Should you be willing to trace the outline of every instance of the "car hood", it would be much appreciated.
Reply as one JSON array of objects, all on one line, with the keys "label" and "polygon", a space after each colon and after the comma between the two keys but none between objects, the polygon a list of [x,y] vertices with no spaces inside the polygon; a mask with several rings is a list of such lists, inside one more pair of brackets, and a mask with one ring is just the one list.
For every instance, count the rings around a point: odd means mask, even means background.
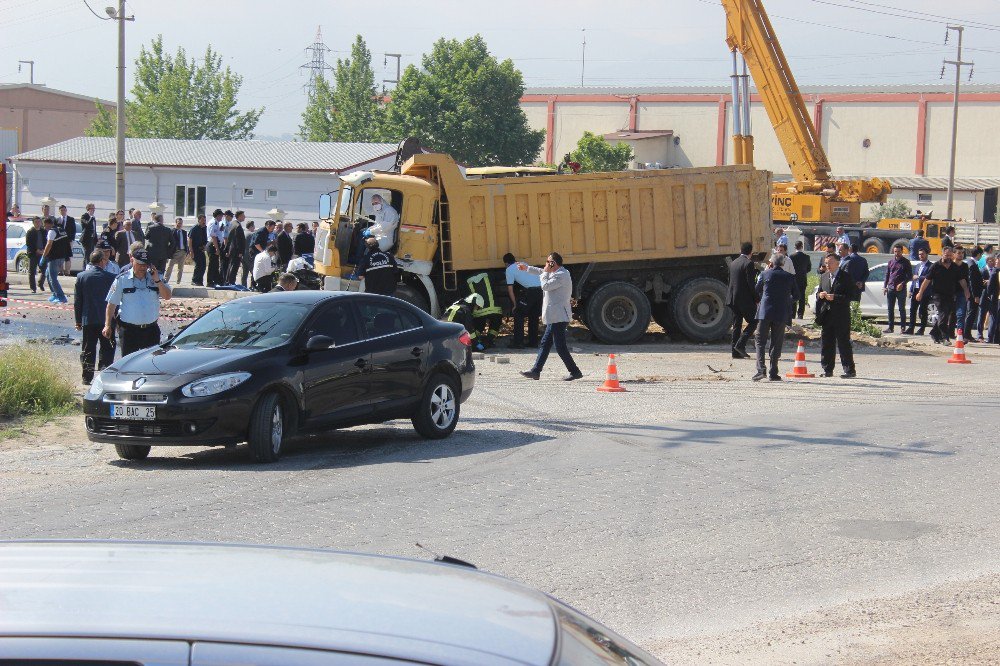
[{"label": "car hood", "polygon": [[109,368],[121,375],[205,375],[233,370],[232,365],[237,363],[240,369],[246,368],[256,356],[270,354],[275,350],[201,348],[187,349],[154,347],[125,357]]}]

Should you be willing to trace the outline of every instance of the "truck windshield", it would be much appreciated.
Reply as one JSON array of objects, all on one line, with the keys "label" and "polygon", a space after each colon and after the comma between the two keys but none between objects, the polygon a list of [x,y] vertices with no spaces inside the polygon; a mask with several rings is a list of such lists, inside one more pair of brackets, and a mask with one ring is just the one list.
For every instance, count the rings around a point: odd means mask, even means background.
[{"label": "truck windshield", "polygon": [[353,189],[350,185],[343,184],[341,189],[339,213],[341,215],[350,215],[351,205],[351,201]]}]

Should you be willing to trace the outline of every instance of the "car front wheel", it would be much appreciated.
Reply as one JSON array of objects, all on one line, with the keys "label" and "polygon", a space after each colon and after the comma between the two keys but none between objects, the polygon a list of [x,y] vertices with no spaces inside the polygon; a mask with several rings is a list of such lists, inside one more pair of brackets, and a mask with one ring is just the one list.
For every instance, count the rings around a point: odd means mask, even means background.
[{"label": "car front wheel", "polygon": [[115,446],[116,452],[119,457],[126,460],[141,460],[147,458],[151,450],[151,446],[125,444],[116,442]]},{"label": "car front wheel", "polygon": [[427,384],[417,412],[411,419],[415,429],[421,436],[431,439],[439,439],[444,438],[451,434],[458,424],[460,407],[458,397],[458,391],[455,380],[444,374],[435,374]]},{"label": "car front wheel", "polygon": [[249,448],[254,461],[260,463],[268,463],[277,461],[280,456],[285,437],[286,423],[286,416],[284,407],[280,398],[276,393],[269,393],[260,399],[251,416],[248,437]]}]

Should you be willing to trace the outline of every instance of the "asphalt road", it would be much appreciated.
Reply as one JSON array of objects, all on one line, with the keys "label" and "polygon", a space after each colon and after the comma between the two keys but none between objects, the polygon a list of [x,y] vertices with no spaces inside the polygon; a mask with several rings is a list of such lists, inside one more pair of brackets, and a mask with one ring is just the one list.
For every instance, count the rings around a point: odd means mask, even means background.
[{"label": "asphalt road", "polygon": [[[159,448],[144,463],[118,461],[112,448],[87,443],[80,418],[61,419],[32,434],[0,443],[0,538],[97,538],[215,541],[300,545],[424,557],[417,542],[552,593],[667,658],[689,656],[699,637],[857,602],[902,595],[1000,572],[996,439],[1000,390],[991,379],[1000,350],[970,346],[971,366],[948,366],[943,348],[859,350],[859,378],[751,383],[752,363],[732,361],[720,346],[655,344],[624,349],[618,367],[631,392],[608,395],[594,390],[603,377],[606,347],[578,344],[585,380],[564,384],[555,354],[541,382],[525,381],[515,373],[530,363],[522,351],[509,365],[481,362],[475,395],[463,406],[460,427],[448,441],[428,442],[418,438],[407,422],[347,430],[302,440],[276,465],[254,466],[244,450]],[[53,352],[72,369],[74,349],[67,345]],[[817,371],[817,347],[808,349],[810,368]]]}]

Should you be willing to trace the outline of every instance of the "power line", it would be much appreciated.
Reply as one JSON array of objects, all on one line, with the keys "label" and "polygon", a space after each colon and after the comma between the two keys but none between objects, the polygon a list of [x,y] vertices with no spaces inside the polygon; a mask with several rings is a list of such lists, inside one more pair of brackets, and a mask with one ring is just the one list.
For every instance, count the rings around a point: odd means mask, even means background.
[{"label": "power line", "polygon": [[[923,16],[913,15],[909,15],[902,13],[893,13],[893,11],[910,11],[908,10],[901,10],[891,7],[883,7],[880,9],[874,9],[867,7],[848,5],[843,4],[829,0],[810,0],[814,3],[859,11],[864,11],[869,13],[897,18],[901,18],[935,24],[944,24],[957,19],[951,19],[937,15],[927,14]],[[981,24],[973,27],[985,30],[1000,31],[1000,26],[988,24]],[[921,12],[912,12],[915,14],[924,14]]]},{"label": "power line", "polygon": [[[878,4],[862,0],[846,0],[855,4],[876,7],[885,10],[896,11],[911,14],[939,19],[942,21],[952,23],[962,23],[968,25],[987,27],[991,29],[1000,30],[1000,25],[983,22],[957,19],[952,17],[925,12]],[[859,7],[853,9],[863,9]]]},{"label": "power line", "polygon": [[324,77],[325,71],[334,69],[329,65],[325,63],[325,54],[331,50],[323,43],[321,31],[321,26],[318,26],[316,36],[313,44],[304,50],[312,53],[311,61],[301,66],[300,69],[305,69],[309,71],[309,81],[305,84],[304,88],[309,95],[312,95],[315,90],[318,80]]}]

